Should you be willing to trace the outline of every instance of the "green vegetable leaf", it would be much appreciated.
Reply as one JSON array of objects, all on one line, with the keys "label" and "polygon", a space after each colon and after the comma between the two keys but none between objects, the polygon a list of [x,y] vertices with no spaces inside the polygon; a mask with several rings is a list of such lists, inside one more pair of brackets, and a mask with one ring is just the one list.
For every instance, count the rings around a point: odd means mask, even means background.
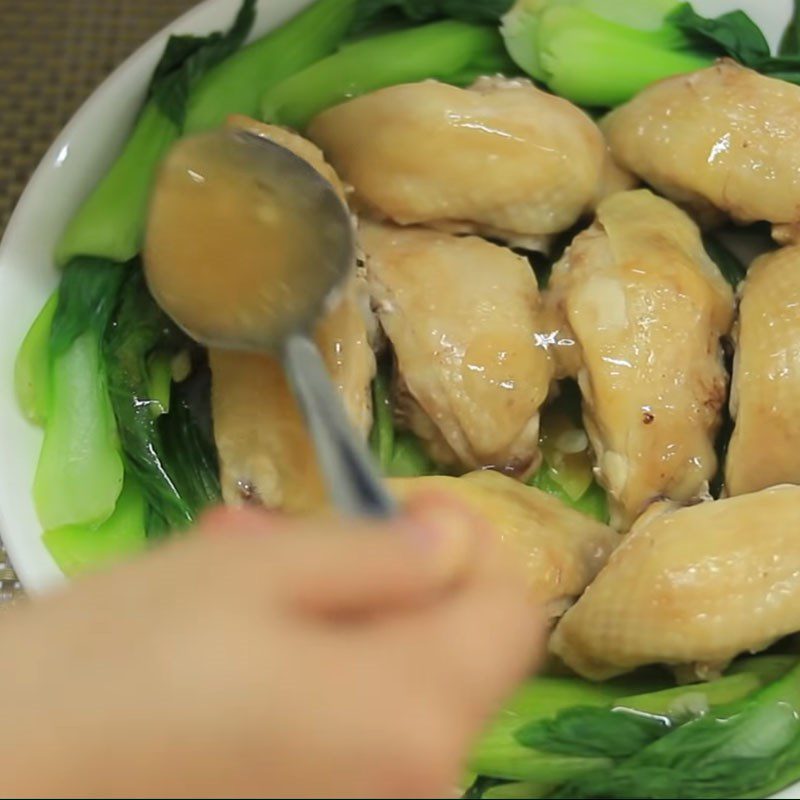
[{"label": "green vegetable leaf", "polygon": [[664,718],[675,724],[681,724],[706,712],[711,708],[724,706],[742,699],[759,689],[766,682],[761,680],[760,676],[756,671],[727,675],[707,683],[681,685],[644,694],[627,696],[615,702],[614,709],[623,710]]},{"label": "green vegetable leaf", "polygon": [[154,72],[146,99],[153,99],[161,111],[181,129],[183,125],[189,95],[192,87],[203,74],[237,50],[247,37],[255,19],[255,0],[244,0],[236,17],[228,32],[215,32],[207,36],[179,35],[170,37],[163,54]]},{"label": "green vegetable leaf", "polygon": [[88,330],[101,338],[104,334],[118,301],[119,291],[125,277],[125,272],[119,265],[102,258],[80,257],[72,260],[65,270],[59,287],[58,302],[52,324],[50,341],[51,355],[54,357],[66,351],[78,337]]},{"label": "green vegetable leaf", "polygon": [[[521,724],[551,717],[568,707],[593,705],[607,708],[622,691],[615,683],[594,683],[571,677],[538,676],[525,682],[486,728],[470,753],[468,765],[476,773],[509,780],[532,781],[557,785],[570,778],[580,770],[589,771],[609,763],[606,759],[574,757],[536,751],[519,744],[514,734]],[[649,688],[637,683],[634,688],[627,691],[644,691]]]},{"label": "green vegetable leaf", "polygon": [[608,504],[608,496],[605,490],[594,480],[583,496],[573,503],[573,507],[577,510],[601,522],[607,524],[610,518]]},{"label": "green vegetable leaf", "polygon": [[504,781],[479,775],[464,793],[462,800],[480,800],[485,797],[485,792],[492,787],[505,783]]},{"label": "green vegetable leaf", "polygon": [[746,13],[740,10],[727,13],[713,19],[704,17],[696,13],[689,3],[684,3],[667,16],[667,21],[676,26],[702,47],[716,48],[723,54],[731,57],[743,64],[749,66],[758,65],[771,57],[769,45],[761,30]]},{"label": "green vegetable leaf", "polygon": [[691,48],[689,38],[674,25],[665,23],[665,15],[676,7],[674,0],[551,0],[521,0],[503,19],[501,31],[509,52],[516,63],[535,79],[546,84],[551,91],[587,108],[611,107],[627,101],[642,89],[657,80],[702,68],[711,64],[718,52]]},{"label": "green vegetable leaf", "polygon": [[374,422],[370,437],[370,448],[384,477],[414,477],[441,474],[440,470],[427,454],[420,440],[412,432],[395,430],[390,394],[392,364],[389,359],[385,359],[379,365],[372,387],[374,415]]},{"label": "green vegetable leaf", "polygon": [[[127,469],[139,482],[159,532],[183,528],[193,522],[200,510],[219,497],[215,458],[194,426],[186,399],[172,397],[168,413],[161,413],[163,404],[151,395],[152,384],[149,366],[155,353],[173,354],[192,344],[175,327],[153,300],[145,284],[141,270],[132,271],[124,287],[121,302],[105,341],[104,356],[108,375],[109,389]],[[148,533],[154,529],[148,524]]]},{"label": "green vegetable leaf", "polygon": [[69,525],[46,531],[43,535],[44,544],[64,574],[71,577],[115,563],[142,551],[146,548],[145,525],[145,501],[139,486],[131,476],[127,475],[120,495],[113,513],[106,521],[95,527],[87,525]]},{"label": "green vegetable leaf", "polygon": [[787,705],[776,704],[752,709],[745,714],[725,720],[703,717],[678,728],[612,769],[584,774],[564,785],[552,796],[558,798],[721,798],[740,797],[769,784],[785,764],[786,757],[796,740],[800,726],[794,709]]},{"label": "green vegetable leaf", "polygon": [[385,475],[391,462],[394,448],[394,427],[393,414],[390,399],[390,379],[386,365],[379,365],[377,372],[372,385],[374,421],[370,437],[370,446],[382,472]]},{"label": "green vegetable leaf", "polygon": [[582,496],[576,500],[570,497],[558,480],[558,476],[546,462],[528,481],[528,484],[557,498],[572,508],[604,523],[609,521],[607,493],[594,480]]},{"label": "green vegetable leaf", "polygon": [[246,46],[209,71],[192,90],[189,98],[184,127],[186,133],[212,129],[222,124],[230,113],[257,116],[260,97],[271,87],[334,52],[341,43],[353,20],[358,0],[317,0],[281,26]]},{"label": "green vegetable leaf", "polygon": [[221,501],[218,455],[212,431],[211,392],[211,376],[206,354],[202,353],[195,361],[190,376],[184,380],[173,384],[169,412],[160,416],[157,422],[162,439],[165,461],[191,511],[194,518],[205,508]]},{"label": "green vegetable leaf", "polygon": [[388,477],[413,477],[440,474],[440,471],[427,454],[421,442],[413,433],[402,431],[395,435],[393,451],[385,472]]},{"label": "green vegetable leaf", "polygon": [[740,260],[723,242],[717,235],[709,233],[703,236],[704,247],[711,259],[715,262],[724,278],[735,290],[746,275],[746,268]]},{"label": "green vegetable leaf", "polygon": [[742,11],[733,11],[714,18],[702,17],[686,2],[677,4],[667,0],[520,0],[503,19],[501,30],[511,56],[526,72],[557,94],[589,108],[613,107],[626,101],[655,81],[710,66],[719,57],[729,57],[766,75],[800,83],[800,62],[797,15],[785,36],[785,46],[780,56],[773,59],[766,38],[750,17]]},{"label": "green vegetable leaf", "polygon": [[415,23],[425,22],[443,18],[450,18],[467,22],[486,23],[497,23],[513,4],[513,0],[359,0],[352,28],[353,32],[363,31],[381,20],[388,11]]},{"label": "green vegetable leaf", "polygon": [[794,9],[793,14],[781,39],[778,52],[778,56],[800,56],[800,0],[794,0]]},{"label": "green vegetable leaf", "polygon": [[265,121],[303,130],[318,113],[347,100],[387,86],[432,78],[459,86],[469,85],[481,74],[507,73],[516,71],[505,50],[501,37],[495,28],[451,20],[444,20],[420,26],[369,37],[348,45],[332,55],[319,61],[267,90],[262,98],[261,115]]},{"label": "green vegetable leaf", "polygon": [[50,339],[52,324],[58,302],[58,291],[56,290],[38,314],[25,337],[18,353],[15,363],[15,391],[18,404],[27,419],[41,426],[45,423],[50,389]]},{"label": "green vegetable leaf", "polygon": [[34,480],[33,494],[37,512],[43,528],[48,529],[77,524],[95,525],[107,519],[113,511],[123,483],[123,466],[101,356],[99,338],[90,331],[80,335],[62,352],[52,357],[49,398],[44,439]]},{"label": "green vegetable leaf", "polygon": [[101,354],[102,340],[117,302],[125,271],[117,265],[101,259],[79,258],[67,265],[60,286],[49,338],[48,382],[45,435],[34,481],[34,499],[40,520],[45,529],[77,524],[96,524],[110,517],[122,487],[123,469]]},{"label": "green vegetable leaf", "polygon": [[234,51],[247,36],[254,18],[254,0],[245,0],[228,33],[215,33],[206,37],[176,36],[171,38],[151,80],[146,101],[122,151],[67,225],[56,247],[56,262],[61,267],[77,256],[95,256],[125,263],[134,258],[139,250],[145,226],[149,195],[157,166],[181,132],[191,90],[204,73]]},{"label": "green vegetable leaf", "polygon": [[669,723],[664,717],[633,713],[629,711],[585,706],[566,708],[553,719],[541,720],[525,725],[516,732],[516,739],[525,746],[557,754],[618,759],[632,756],[644,747],[669,732]]},{"label": "green vegetable leaf", "polygon": [[156,349],[176,351],[181,343],[178,333],[150,296],[140,271],[136,269],[125,284],[121,302],[112,326],[106,338],[104,355],[109,377],[109,390],[127,467],[140,484],[149,506],[159,508],[170,527],[181,528],[191,523],[193,516],[164,460],[164,448],[152,406],[148,362]]},{"label": "green vegetable leaf", "polygon": [[[668,16],[669,23],[674,25],[700,48],[704,48],[719,55],[731,57],[746,66],[771,77],[800,84],[800,53],[797,49],[797,12],[784,37],[781,53],[776,57],[772,57],[765,37],[758,27],[747,14],[741,11],[734,11],[712,19],[703,17],[695,12],[688,3],[684,3]],[[794,45],[791,37],[795,37]]]},{"label": "green vegetable leaf", "polygon": [[558,482],[550,467],[544,463],[528,481],[528,484],[557,498],[569,506],[573,503],[572,499]]},{"label": "green vegetable leaf", "polygon": [[485,789],[482,796],[485,800],[531,800],[534,798],[544,798],[548,796],[553,787],[553,783],[543,782],[524,781],[526,782],[511,782],[498,784]]},{"label": "green vegetable leaf", "polygon": [[774,789],[778,780],[790,773],[800,751],[800,668],[795,667],[781,679],[716,714],[707,714],[677,727],[612,768],[579,775],[566,783],[552,796],[562,798],[717,798],[766,796],[765,791]]}]

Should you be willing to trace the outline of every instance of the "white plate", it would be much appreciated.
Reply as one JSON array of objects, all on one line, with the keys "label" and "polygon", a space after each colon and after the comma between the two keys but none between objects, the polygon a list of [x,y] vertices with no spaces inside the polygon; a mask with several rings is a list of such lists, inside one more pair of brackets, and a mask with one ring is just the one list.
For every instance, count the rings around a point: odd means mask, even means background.
[{"label": "white plate", "polygon": [[[107,168],[126,137],[152,71],[168,36],[175,32],[201,34],[228,27],[239,5],[239,0],[206,0],[155,36],[123,63],[86,101],[52,145],[32,177],[8,225],[0,249],[0,530],[13,564],[25,587],[35,593],[62,583],[64,578],[41,542],[40,531],[32,501],[31,486],[41,441],[41,432],[23,419],[14,399],[13,366],[17,351],[28,327],[58,281],[51,255],[60,233],[79,204]],[[695,9],[710,16],[740,7],[758,22],[774,46],[791,11],[791,0],[694,0]],[[309,4],[310,0],[260,0],[254,35],[259,35],[281,23],[295,11]],[[778,795],[783,798],[800,798],[800,784]]]}]

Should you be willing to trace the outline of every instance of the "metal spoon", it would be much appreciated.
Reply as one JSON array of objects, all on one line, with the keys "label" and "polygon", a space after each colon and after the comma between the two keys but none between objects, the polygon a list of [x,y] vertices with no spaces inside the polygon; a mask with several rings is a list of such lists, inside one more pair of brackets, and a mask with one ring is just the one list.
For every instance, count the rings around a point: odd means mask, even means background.
[{"label": "metal spoon", "polygon": [[[269,352],[279,357],[308,424],[320,467],[333,502],[346,514],[388,516],[396,506],[381,481],[367,449],[355,435],[345,415],[341,398],[334,388],[310,331],[335,298],[354,265],[355,255],[354,232],[350,214],[332,186],[309,163],[265,137],[241,130],[224,130],[176,144],[165,163],[182,158],[181,169],[197,183],[207,183],[206,168],[198,154],[204,146],[213,156],[217,169],[214,186],[218,187],[227,167],[236,178],[243,176],[265,199],[266,217],[283,214],[295,225],[287,246],[300,241],[309,251],[323,254],[319,262],[279,270],[279,275],[265,273],[244,276],[253,290],[236,297],[237,313],[211,322],[199,322],[185,298],[197,292],[197,276],[203,274],[206,295],[199,298],[212,304],[215,298],[206,296],[224,290],[226,264],[202,262],[206,251],[213,259],[213,247],[201,247],[203,236],[224,235],[226,231],[190,230],[193,262],[180,266],[178,257],[167,264],[167,279],[148,246],[154,228],[160,237],[173,235],[153,219],[164,207],[161,175],[154,191],[145,252],[145,272],[153,295],[175,322],[195,339],[209,346]],[[252,253],[240,253],[243,262],[258,264]],[[187,230],[178,224],[174,236],[187,236]],[[242,212],[251,213],[251,206],[242,206]],[[186,214],[186,225],[191,225],[191,214]]]}]

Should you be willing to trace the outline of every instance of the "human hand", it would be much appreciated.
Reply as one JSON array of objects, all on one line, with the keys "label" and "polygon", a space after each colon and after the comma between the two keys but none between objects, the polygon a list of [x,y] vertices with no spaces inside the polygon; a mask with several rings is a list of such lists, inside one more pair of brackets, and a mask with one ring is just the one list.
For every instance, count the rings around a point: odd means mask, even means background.
[{"label": "human hand", "polygon": [[443,797],[456,785],[469,746],[487,718],[538,658],[542,622],[524,584],[483,522],[442,497],[419,498],[402,518],[382,524],[333,518],[294,520],[256,510],[217,510],[205,517],[192,539],[176,541],[115,570],[80,581],[68,589],[8,615],[0,628],[5,654],[0,676],[5,695],[7,725],[0,738],[4,791],[8,795],[394,797]]}]

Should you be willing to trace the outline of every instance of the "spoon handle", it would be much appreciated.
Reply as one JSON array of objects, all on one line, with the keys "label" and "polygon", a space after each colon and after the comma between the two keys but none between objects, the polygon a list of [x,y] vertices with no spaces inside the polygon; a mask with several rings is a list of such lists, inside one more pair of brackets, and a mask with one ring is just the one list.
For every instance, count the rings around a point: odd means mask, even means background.
[{"label": "spoon handle", "polygon": [[346,417],[341,399],[334,389],[321,356],[315,344],[306,336],[294,334],[286,341],[283,358],[287,376],[306,418],[316,450],[319,464],[333,501],[340,510],[348,514],[359,516],[386,517],[395,514],[396,504],[385,488],[366,448],[356,437]]}]

